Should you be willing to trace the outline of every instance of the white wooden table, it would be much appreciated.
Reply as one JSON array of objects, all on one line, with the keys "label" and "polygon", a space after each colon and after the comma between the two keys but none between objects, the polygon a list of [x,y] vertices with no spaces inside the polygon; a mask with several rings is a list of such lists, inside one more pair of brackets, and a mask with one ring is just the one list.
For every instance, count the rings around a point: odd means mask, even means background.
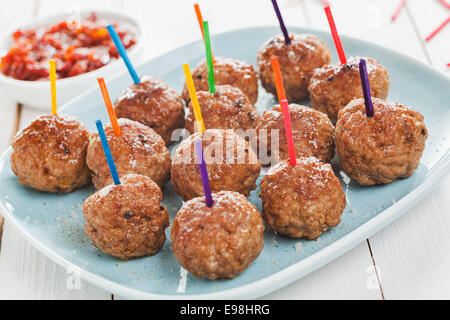
[{"label": "white wooden table", "polygon": [[[330,264],[289,286],[266,296],[270,299],[359,299],[450,298],[450,182],[447,176],[436,188],[433,193],[391,225]],[[446,67],[450,60],[450,25],[427,44],[423,40],[450,12],[437,0],[408,0],[396,21],[392,22],[390,18],[400,0],[331,0],[333,14],[340,33],[374,42],[402,52],[450,75],[450,68]],[[73,8],[106,8],[129,13],[143,20],[148,27],[149,44],[144,57],[148,59],[200,38],[199,32],[191,1],[181,0],[138,1],[112,0],[91,1],[87,0],[24,0],[20,1],[0,0],[0,27],[4,28],[29,18],[38,17]],[[80,289],[68,289],[66,271],[44,256],[23,239],[9,224],[4,222],[0,251],[0,299],[118,299],[110,293],[82,281]],[[223,1],[200,1],[204,17],[210,21],[214,33],[245,27],[277,24],[270,0],[231,0]],[[329,30],[320,0],[278,0],[287,25],[308,27]],[[8,146],[10,137],[41,113],[26,106],[19,106],[7,96],[0,96],[0,151]]]}]

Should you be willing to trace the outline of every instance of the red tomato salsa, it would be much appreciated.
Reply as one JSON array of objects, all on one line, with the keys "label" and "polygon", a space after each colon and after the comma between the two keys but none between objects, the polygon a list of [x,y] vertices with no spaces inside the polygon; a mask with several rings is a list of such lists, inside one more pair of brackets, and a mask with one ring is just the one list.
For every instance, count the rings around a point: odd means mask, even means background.
[{"label": "red tomato salsa", "polygon": [[107,24],[112,23],[126,48],[133,46],[136,42],[134,33],[129,29],[117,23],[99,19],[95,13],[91,13],[89,16],[78,22],[72,21],[64,21],[51,26],[43,26],[28,30],[18,30],[13,33],[13,44],[8,53],[0,59],[0,69],[2,73],[15,79],[32,81],[48,79],[48,60],[52,58],[56,60],[56,72],[58,78],[68,78],[97,69],[107,64],[114,58],[118,58],[118,53],[106,29]]}]

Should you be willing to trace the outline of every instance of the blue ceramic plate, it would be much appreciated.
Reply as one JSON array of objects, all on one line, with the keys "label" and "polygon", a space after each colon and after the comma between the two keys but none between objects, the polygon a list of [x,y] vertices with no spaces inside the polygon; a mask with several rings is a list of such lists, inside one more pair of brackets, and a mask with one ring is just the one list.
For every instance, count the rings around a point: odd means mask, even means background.
[{"label": "blue ceramic plate", "polygon": [[[268,227],[265,233],[265,246],[260,256],[247,270],[233,280],[210,281],[196,279],[188,274],[185,290],[178,290],[180,283],[180,268],[171,251],[169,239],[161,252],[151,257],[124,262],[103,254],[91,245],[83,231],[82,203],[95,190],[91,187],[65,195],[41,193],[20,185],[10,168],[10,147],[0,160],[0,203],[6,218],[35,246],[49,257],[65,267],[78,267],[83,278],[106,290],[127,298],[223,298],[256,298],[289,284],[338,257],[396,219],[427,194],[449,169],[450,119],[450,82],[448,78],[431,68],[393,51],[362,41],[343,37],[343,44],[349,55],[370,56],[380,61],[388,70],[391,78],[391,84],[389,100],[404,103],[418,110],[423,114],[430,134],[420,166],[410,178],[382,186],[362,187],[353,182],[347,185],[342,181],[348,199],[341,223],[314,241],[290,239],[276,235]],[[138,67],[138,74],[151,74],[162,78],[180,92],[184,81],[182,63],[189,62],[192,68],[204,57],[203,43],[199,41],[173,51]],[[228,32],[214,37],[214,53],[221,56],[237,58],[255,64],[257,50],[263,42],[280,31],[274,27],[263,27]],[[101,118],[105,123],[109,120],[96,83],[92,83],[92,89],[66,105],[61,112],[74,114],[94,132],[96,119]],[[168,207],[172,220],[182,203],[169,184],[164,191],[164,204]],[[107,85],[113,98],[132,82],[125,70]],[[257,105],[260,112],[271,107],[275,100],[260,88]],[[330,48],[334,48],[330,34],[320,31],[296,28],[290,28],[294,32],[305,32],[315,34],[326,41]],[[249,198],[261,210],[261,203],[256,189]],[[335,172],[341,179],[338,165]],[[339,61],[335,55],[333,61]]]}]

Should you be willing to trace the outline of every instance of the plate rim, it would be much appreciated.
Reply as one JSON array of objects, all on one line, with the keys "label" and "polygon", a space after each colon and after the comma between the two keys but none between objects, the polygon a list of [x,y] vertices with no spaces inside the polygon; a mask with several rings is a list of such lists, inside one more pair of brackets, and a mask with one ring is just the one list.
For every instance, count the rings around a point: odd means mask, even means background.
[{"label": "plate rim", "polygon": [[[100,288],[125,298],[138,299],[162,299],[166,300],[205,299],[251,299],[260,297],[292,283],[327,264],[356,246],[397,219],[434,189],[439,181],[445,178],[450,171],[450,148],[446,152],[430,170],[424,181],[395,203],[368,221],[336,241],[315,253],[271,275],[247,284],[216,292],[196,294],[160,294],[133,289],[105,278],[92,272],[87,271],[77,265],[70,262],[47,247],[17,222],[15,216],[6,206],[4,202],[0,200],[0,207],[6,220],[34,247],[64,268],[75,266],[79,271],[82,279]],[[417,64],[431,72],[438,74],[445,81],[450,83],[448,76],[443,72],[420,61],[392,49],[364,40],[347,36],[341,36],[345,40],[356,41],[368,46],[373,46],[412,63]],[[276,27],[267,25],[248,28],[235,29],[217,34],[212,37],[245,31],[256,31],[276,29]],[[170,53],[198,44],[202,40],[197,40],[171,50],[137,65],[138,70],[142,65],[149,63]],[[98,88],[93,87],[67,103],[59,109],[63,111]],[[290,27],[295,32],[326,33],[322,30],[300,27]],[[0,167],[4,166],[5,160],[12,149],[11,145],[0,155]],[[127,72],[126,69],[109,80],[113,81]]]}]

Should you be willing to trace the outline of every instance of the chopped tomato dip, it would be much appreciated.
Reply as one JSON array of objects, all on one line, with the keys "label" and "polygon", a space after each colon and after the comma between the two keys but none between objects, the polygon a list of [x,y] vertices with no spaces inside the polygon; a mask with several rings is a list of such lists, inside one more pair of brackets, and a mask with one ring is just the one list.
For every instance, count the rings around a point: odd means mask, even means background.
[{"label": "chopped tomato dip", "polygon": [[0,70],[4,75],[9,76],[15,79],[32,81],[48,79],[48,60],[52,58],[56,61],[56,68],[57,78],[68,78],[95,70],[109,63],[111,59],[118,58],[118,53],[106,29],[106,25],[112,23],[127,50],[136,43],[135,34],[129,29],[116,23],[99,19],[95,13],[91,13],[89,16],[78,22],[74,21],[64,21],[51,26],[43,26],[27,30],[18,30],[13,33],[13,45],[5,56],[1,57]]}]

